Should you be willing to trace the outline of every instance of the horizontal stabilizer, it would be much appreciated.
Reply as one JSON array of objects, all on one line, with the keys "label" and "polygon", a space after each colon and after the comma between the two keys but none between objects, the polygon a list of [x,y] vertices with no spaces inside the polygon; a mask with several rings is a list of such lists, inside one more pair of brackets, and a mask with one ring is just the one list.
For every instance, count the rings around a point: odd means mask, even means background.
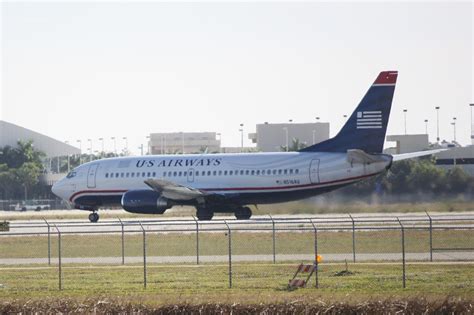
[{"label": "horizontal stabilizer", "polygon": [[433,150],[421,151],[408,153],[393,155],[393,161],[398,161],[413,158],[430,155],[444,151],[448,150],[450,149],[435,149]]},{"label": "horizontal stabilizer", "polygon": [[347,151],[347,161],[352,164],[352,163],[369,164],[367,163],[383,162],[387,160],[383,159],[380,155],[374,155],[368,154],[365,152],[361,150],[357,149],[352,149]]}]

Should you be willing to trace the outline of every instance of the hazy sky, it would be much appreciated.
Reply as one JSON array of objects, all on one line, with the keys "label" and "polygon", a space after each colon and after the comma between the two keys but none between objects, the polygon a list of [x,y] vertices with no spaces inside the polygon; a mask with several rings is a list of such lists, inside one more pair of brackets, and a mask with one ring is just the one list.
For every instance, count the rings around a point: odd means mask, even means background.
[{"label": "hazy sky", "polygon": [[470,124],[470,103],[474,102],[473,24],[474,6],[471,2],[349,2],[341,3],[305,2],[210,3],[118,2],[32,2],[4,1],[1,5],[1,95],[0,118],[62,140],[83,139],[83,150],[87,138],[94,139],[94,149],[100,149],[98,138],[107,137],[106,148],[112,149],[111,137],[127,137],[134,153],[150,132],[185,131],[216,131],[222,133],[223,146],[240,145],[239,124],[245,123],[245,132],[255,132],[255,124],[266,122],[313,122],[316,116],[331,123],[331,135],[335,134],[343,123],[343,115],[351,113],[379,72],[383,70],[399,70],[399,76],[388,130],[389,134],[403,133],[403,108],[408,109],[408,133],[424,133],[424,119],[429,119],[430,141],[436,138],[435,106],[440,106],[440,131],[442,139],[453,139],[452,117],[457,117],[457,140],[463,144],[469,144]]}]

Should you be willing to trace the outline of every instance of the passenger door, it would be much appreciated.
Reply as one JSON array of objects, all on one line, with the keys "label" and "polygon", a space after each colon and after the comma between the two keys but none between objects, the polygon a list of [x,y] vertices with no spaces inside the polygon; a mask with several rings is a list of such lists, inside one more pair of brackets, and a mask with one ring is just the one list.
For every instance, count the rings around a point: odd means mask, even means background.
[{"label": "passenger door", "polygon": [[311,183],[318,183],[320,182],[319,173],[319,168],[320,160],[318,159],[313,159],[310,164],[310,179]]},{"label": "passenger door", "polygon": [[88,172],[87,179],[87,187],[90,188],[95,188],[96,186],[96,177],[97,171],[99,164],[97,163],[95,164],[90,165]]}]

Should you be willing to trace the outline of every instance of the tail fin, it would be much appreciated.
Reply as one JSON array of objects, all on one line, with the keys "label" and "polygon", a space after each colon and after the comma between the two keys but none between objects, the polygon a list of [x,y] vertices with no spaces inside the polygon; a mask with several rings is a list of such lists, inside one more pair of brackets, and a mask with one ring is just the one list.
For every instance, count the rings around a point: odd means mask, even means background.
[{"label": "tail fin", "polygon": [[302,152],[345,152],[350,149],[357,149],[362,150],[368,153],[380,153],[382,152],[394,91],[398,73],[397,71],[385,71],[380,73],[375,81],[341,130],[335,137],[300,150]]}]

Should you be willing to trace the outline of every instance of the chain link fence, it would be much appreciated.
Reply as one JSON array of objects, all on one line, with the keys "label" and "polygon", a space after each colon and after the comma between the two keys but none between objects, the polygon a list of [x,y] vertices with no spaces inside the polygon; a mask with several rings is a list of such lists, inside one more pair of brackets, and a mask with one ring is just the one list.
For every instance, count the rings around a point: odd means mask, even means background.
[{"label": "chain link fence", "polygon": [[[371,285],[381,287],[403,287],[430,280],[429,276],[443,264],[474,261],[474,215],[427,215],[407,215],[398,217],[350,215],[345,216],[288,218],[260,217],[248,221],[226,220],[201,221],[184,219],[174,220],[109,220],[93,224],[80,221],[46,221],[10,222],[7,230],[0,233],[0,284],[12,290],[44,290],[69,289],[86,290],[93,287],[119,290],[123,287],[141,289],[152,287],[170,290],[178,288],[204,289],[241,288],[285,288],[299,263],[317,264],[317,270],[310,286],[337,288],[351,286]],[[459,278],[460,285],[473,286],[472,282]],[[323,259],[318,265],[314,260],[319,254]],[[433,287],[437,278],[432,277]]]}]

